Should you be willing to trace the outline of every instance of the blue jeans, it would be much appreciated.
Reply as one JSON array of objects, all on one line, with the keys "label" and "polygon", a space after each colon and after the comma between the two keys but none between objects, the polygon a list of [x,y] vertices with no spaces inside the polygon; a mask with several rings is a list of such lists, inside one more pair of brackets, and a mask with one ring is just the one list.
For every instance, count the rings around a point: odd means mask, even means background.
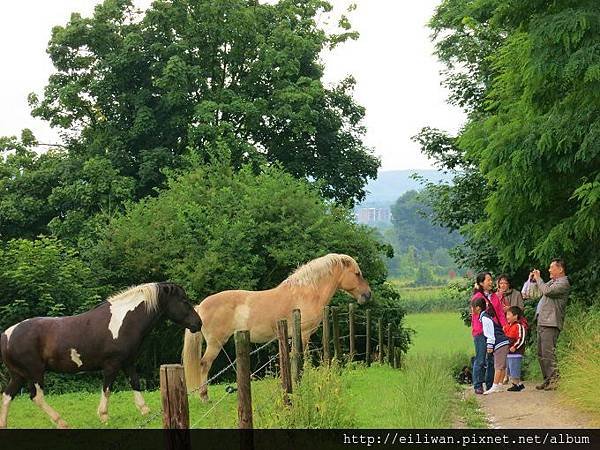
[{"label": "blue jeans", "polygon": [[482,388],[485,380],[486,388],[488,389],[492,387],[494,376],[494,372],[493,353],[487,353],[487,342],[484,334],[479,334],[481,335],[474,336],[475,356],[473,363],[473,385],[475,389]]}]

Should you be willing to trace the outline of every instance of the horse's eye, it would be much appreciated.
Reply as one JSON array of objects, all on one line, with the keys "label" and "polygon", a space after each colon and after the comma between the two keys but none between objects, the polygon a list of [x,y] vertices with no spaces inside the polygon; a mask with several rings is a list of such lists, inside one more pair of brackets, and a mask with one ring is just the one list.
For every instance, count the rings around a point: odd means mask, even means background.
[{"label": "horse's eye", "polygon": [[358,278],[359,277],[361,276],[360,272],[356,272],[355,274]]}]

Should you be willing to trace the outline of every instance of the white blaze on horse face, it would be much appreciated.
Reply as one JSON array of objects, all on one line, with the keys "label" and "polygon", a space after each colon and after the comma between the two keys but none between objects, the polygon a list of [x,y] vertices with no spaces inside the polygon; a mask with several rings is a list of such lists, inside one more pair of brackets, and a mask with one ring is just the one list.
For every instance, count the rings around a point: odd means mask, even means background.
[{"label": "white blaze on horse face", "polygon": [[135,310],[140,304],[144,302],[145,298],[143,294],[137,291],[130,299],[123,299],[111,304],[110,308],[111,318],[108,327],[112,334],[113,338],[117,340],[120,329],[127,314],[131,311]]},{"label": "white blaze on horse face", "polygon": [[83,363],[81,359],[81,356],[77,351],[76,349],[72,348],[70,352],[70,356],[72,361],[79,367],[80,367],[84,364]]}]

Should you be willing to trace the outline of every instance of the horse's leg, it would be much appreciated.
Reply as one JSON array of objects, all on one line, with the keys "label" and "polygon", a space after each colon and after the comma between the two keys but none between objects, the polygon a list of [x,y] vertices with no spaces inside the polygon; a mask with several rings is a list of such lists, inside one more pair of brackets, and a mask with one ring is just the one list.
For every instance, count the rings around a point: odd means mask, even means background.
[{"label": "horse's leg", "polygon": [[7,420],[10,403],[15,396],[19,391],[24,381],[24,379],[18,375],[11,372],[10,375],[10,380],[3,392],[2,399],[2,403],[0,413],[0,428],[7,428]]},{"label": "horse's leg", "polygon": [[101,421],[105,424],[108,420],[108,408],[109,398],[111,393],[112,385],[118,373],[118,369],[111,367],[105,367],[103,371],[103,385],[100,402],[97,411],[97,413]]},{"label": "horse's leg", "polygon": [[200,399],[205,402],[208,401],[208,386],[207,382],[208,378],[208,374],[212,364],[218,355],[221,349],[221,345],[217,342],[207,340],[207,348],[201,359],[201,376],[200,395]]},{"label": "horse's leg", "polygon": [[139,377],[136,370],[134,364],[123,369],[125,373],[130,379],[130,384],[134,394],[134,401],[136,406],[142,415],[147,415],[150,411],[149,407],[147,406],[141,393]]},{"label": "horse's leg", "polygon": [[45,400],[43,389],[44,385],[43,378],[43,372],[41,372],[37,375],[31,378],[34,380],[29,384],[30,397],[36,405],[46,413],[57,426],[59,428],[64,429],[68,428],[67,423],[61,418],[59,413],[50,406]]}]

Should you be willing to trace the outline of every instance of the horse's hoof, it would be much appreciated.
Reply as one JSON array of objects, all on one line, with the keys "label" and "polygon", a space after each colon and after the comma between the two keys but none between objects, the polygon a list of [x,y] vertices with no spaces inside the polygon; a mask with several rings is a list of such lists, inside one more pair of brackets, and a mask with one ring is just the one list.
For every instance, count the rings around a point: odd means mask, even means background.
[{"label": "horse's hoof", "polygon": [[99,414],[99,418],[102,423],[105,424],[107,423],[109,418],[108,414]]},{"label": "horse's hoof", "polygon": [[60,419],[57,422],[57,428],[60,429],[69,429],[69,427],[67,423],[64,420]]},{"label": "horse's hoof", "polygon": [[144,416],[150,413],[150,408],[148,406],[144,405],[144,406],[140,408],[140,411],[143,416]]}]

